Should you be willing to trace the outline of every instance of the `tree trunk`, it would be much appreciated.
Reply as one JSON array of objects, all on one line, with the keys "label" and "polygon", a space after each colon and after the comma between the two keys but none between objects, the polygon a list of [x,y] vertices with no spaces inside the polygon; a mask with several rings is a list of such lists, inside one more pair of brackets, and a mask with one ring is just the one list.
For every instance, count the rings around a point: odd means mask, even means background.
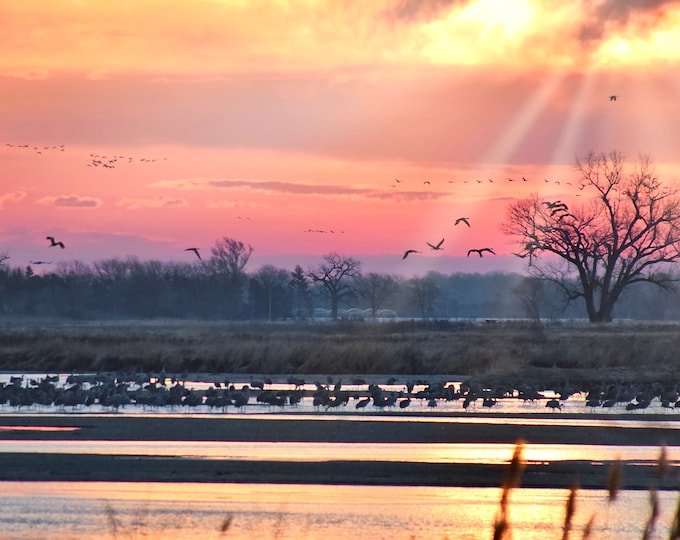
[{"label": "tree trunk", "polygon": [[337,319],[338,311],[338,298],[337,294],[332,294],[331,297],[331,317],[334,321],[335,320]]}]

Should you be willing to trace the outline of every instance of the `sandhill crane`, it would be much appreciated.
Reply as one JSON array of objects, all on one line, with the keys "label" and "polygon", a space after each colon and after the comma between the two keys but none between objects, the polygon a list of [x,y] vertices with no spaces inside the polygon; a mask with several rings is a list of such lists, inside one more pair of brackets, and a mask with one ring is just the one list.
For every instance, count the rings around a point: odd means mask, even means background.
[{"label": "sandhill crane", "polygon": [[612,101],[616,101],[618,97],[618,95],[610,95],[609,98],[610,103]]},{"label": "sandhill crane", "polygon": [[477,253],[481,259],[481,256],[482,258],[484,252],[487,252],[494,255],[496,254],[492,248],[480,248],[478,249],[472,249],[468,250],[467,255],[469,257],[471,253]]},{"label": "sandhill crane", "polygon": [[403,260],[407,258],[409,254],[416,253],[421,253],[417,250],[411,249],[409,249],[405,251],[402,257],[402,261]]},{"label": "sandhill crane", "polygon": [[187,248],[183,251],[193,251],[200,261],[202,258],[199,252],[199,248],[193,247],[189,247],[191,248]]},{"label": "sandhill crane", "polygon": [[433,250],[442,250],[443,248],[441,247],[444,241],[444,238],[442,238],[439,242],[438,244],[434,245],[428,242],[427,243],[428,246]]},{"label": "sandhill crane", "polygon": [[360,400],[356,403],[355,408],[358,409],[366,407],[370,402],[370,398],[367,397]]},{"label": "sandhill crane", "polygon": [[551,409],[554,410],[561,410],[562,406],[560,402],[556,399],[551,399],[546,402],[546,407]]},{"label": "sandhill crane", "polygon": [[461,217],[456,219],[454,225],[457,225],[462,222],[463,223],[465,223],[469,228],[470,226],[470,224],[467,217]]},{"label": "sandhill crane", "polygon": [[51,243],[49,247],[59,246],[62,249],[66,248],[65,247],[64,243],[61,241],[55,241],[55,238],[51,236],[47,236],[46,239],[50,241]]}]

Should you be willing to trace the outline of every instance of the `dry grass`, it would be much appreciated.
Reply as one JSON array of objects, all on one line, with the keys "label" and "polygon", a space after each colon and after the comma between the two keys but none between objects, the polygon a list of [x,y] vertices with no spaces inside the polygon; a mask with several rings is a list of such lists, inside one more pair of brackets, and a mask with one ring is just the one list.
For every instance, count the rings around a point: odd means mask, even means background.
[{"label": "dry grass", "polygon": [[335,374],[452,374],[503,380],[539,378],[549,383],[552,376],[574,382],[593,379],[594,374],[606,380],[664,381],[676,379],[680,372],[680,334],[675,324],[612,324],[608,325],[556,324],[539,328],[525,322],[461,323],[438,322],[370,323],[366,322],[263,324],[157,321],[78,323],[57,321],[0,322],[0,370],[45,371],[151,371],[163,369],[169,372],[296,374],[322,373]]}]

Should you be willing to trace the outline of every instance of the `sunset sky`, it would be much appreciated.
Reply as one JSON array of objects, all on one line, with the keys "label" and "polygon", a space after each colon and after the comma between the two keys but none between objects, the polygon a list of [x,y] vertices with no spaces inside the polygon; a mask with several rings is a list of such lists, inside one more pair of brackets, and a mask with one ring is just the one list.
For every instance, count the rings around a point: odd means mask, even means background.
[{"label": "sunset sky", "polygon": [[[680,180],[680,2],[665,0],[376,0],[91,0],[3,0],[0,4],[0,248],[16,267],[35,261],[92,261],[131,255],[144,259],[195,261],[185,247],[199,247],[206,258],[217,239],[227,235],[254,247],[247,272],[269,263],[292,269],[296,263],[308,268],[332,251],[358,258],[366,270],[408,275],[522,269],[524,262],[511,254],[519,248],[497,230],[511,199],[535,193],[576,204],[580,195],[574,160],[589,151],[624,151],[634,162],[641,153],[650,155],[664,181]],[[466,258],[468,248],[493,247],[497,256]],[[65,242],[66,249],[48,248],[47,234]],[[426,242],[437,243],[444,237],[443,251],[431,251]],[[405,249],[423,251],[402,260]],[[471,228],[453,221],[468,216]]]}]

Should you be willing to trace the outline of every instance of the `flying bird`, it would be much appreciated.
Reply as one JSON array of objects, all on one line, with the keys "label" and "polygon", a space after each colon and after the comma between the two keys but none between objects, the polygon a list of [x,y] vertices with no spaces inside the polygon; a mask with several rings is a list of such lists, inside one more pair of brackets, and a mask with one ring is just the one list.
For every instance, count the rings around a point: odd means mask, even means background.
[{"label": "flying bird", "polygon": [[51,243],[49,247],[59,246],[62,249],[66,248],[65,247],[64,243],[61,241],[55,241],[55,238],[51,236],[47,236],[46,239],[50,241]]},{"label": "flying bird", "polygon": [[37,260],[39,261],[29,261],[31,265],[32,264],[37,265],[48,264],[52,264],[52,261],[43,261]]},{"label": "flying bird", "polygon": [[402,257],[402,260],[407,258],[409,254],[416,253],[421,253],[418,251],[413,249],[409,249],[405,251]]},{"label": "flying bird", "polygon": [[436,250],[442,250],[443,248],[441,247],[444,241],[444,238],[442,238],[439,242],[438,244],[434,245],[428,242],[427,243],[427,244],[431,249]]},{"label": "flying bird", "polygon": [[195,253],[199,260],[202,260],[202,258],[199,252],[199,248],[193,247],[189,247],[191,248],[186,248],[185,251],[192,251]]},{"label": "flying bird", "polygon": [[610,95],[609,98],[610,101],[616,101],[618,97],[618,95]]},{"label": "flying bird", "polygon": [[560,209],[568,209],[567,205],[559,200],[552,202],[548,201],[544,201],[543,203],[548,209],[553,210],[557,208]]},{"label": "flying bird", "polygon": [[468,250],[467,255],[469,257],[471,253],[477,253],[481,259],[481,256],[482,258],[484,252],[487,252],[494,255],[496,254],[492,248],[481,248],[479,249],[472,249]]},{"label": "flying bird", "polygon": [[454,225],[457,225],[462,222],[463,223],[465,223],[469,228],[470,226],[470,224],[467,217],[461,217],[456,219]]}]

